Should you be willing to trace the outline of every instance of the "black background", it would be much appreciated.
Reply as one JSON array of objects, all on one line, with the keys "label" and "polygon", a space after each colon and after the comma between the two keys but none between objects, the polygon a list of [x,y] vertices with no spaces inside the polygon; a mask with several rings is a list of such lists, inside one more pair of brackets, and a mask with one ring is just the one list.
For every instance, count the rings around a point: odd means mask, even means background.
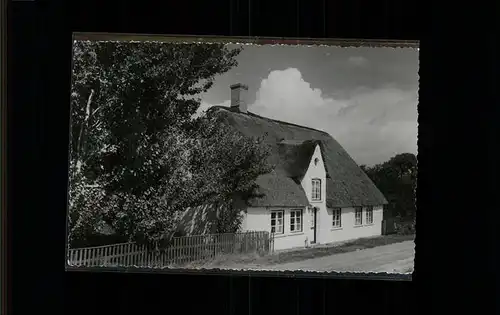
[{"label": "black background", "polygon": [[[8,145],[9,191],[9,236],[10,314],[48,313],[81,314],[207,314],[328,314],[337,312],[398,314],[471,312],[488,313],[498,312],[497,229],[499,222],[498,184],[498,121],[499,101],[497,89],[499,27],[495,25],[496,4],[453,3],[453,7],[443,4],[426,5],[415,1],[316,1],[166,1],[35,1],[11,1],[9,27],[9,140]],[[418,158],[419,162],[416,272],[413,282],[316,278],[238,276],[64,272],[65,222],[67,183],[70,77],[72,32],[107,32],[210,35],[393,39],[420,40],[419,145]]]}]

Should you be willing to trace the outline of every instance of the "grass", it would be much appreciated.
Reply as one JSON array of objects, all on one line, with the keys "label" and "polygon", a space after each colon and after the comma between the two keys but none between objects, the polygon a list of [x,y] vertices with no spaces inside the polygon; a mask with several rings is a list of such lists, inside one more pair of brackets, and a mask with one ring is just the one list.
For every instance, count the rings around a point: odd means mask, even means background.
[{"label": "grass", "polygon": [[267,266],[305,260],[337,254],[344,253],[386,245],[412,240],[414,239],[414,234],[403,235],[395,234],[368,238],[362,238],[340,244],[328,244],[310,248],[304,248],[293,250],[278,252],[272,255],[262,256],[255,255],[239,256],[235,255],[219,257],[213,261],[190,267],[213,268],[219,268],[223,266],[227,268],[234,266],[252,265],[261,266]]},{"label": "grass", "polygon": [[192,262],[183,266],[183,268],[218,268],[231,266],[236,265],[252,263],[256,262],[265,257],[266,256],[261,256],[256,253],[249,254],[243,255],[239,254],[229,255],[222,255],[218,256],[213,259],[206,261],[202,261]]}]

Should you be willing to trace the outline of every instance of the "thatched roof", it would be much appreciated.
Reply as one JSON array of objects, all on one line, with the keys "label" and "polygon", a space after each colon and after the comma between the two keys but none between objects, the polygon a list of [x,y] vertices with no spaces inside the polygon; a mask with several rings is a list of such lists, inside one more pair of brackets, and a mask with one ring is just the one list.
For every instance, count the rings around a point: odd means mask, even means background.
[{"label": "thatched roof", "polygon": [[209,112],[221,115],[228,124],[236,130],[249,137],[263,137],[265,143],[271,147],[271,154],[269,162],[276,167],[273,172],[261,176],[256,180],[261,192],[264,196],[250,201],[252,206],[304,206],[309,205],[307,198],[300,184],[300,179],[306,172],[316,145],[320,146],[327,173],[326,187],[327,207],[338,207],[378,205],[387,204],[386,199],[374,184],[337,141],[325,132],[302,126],[270,119],[249,112],[245,113],[230,110],[226,107],[216,106],[211,108]]},{"label": "thatched roof", "polygon": [[281,168],[288,177],[300,180],[306,173],[310,163],[313,154],[317,144],[320,144],[316,141],[305,141],[293,142],[284,140],[277,143],[278,149],[278,154],[274,157],[278,159],[274,164],[280,164]]}]

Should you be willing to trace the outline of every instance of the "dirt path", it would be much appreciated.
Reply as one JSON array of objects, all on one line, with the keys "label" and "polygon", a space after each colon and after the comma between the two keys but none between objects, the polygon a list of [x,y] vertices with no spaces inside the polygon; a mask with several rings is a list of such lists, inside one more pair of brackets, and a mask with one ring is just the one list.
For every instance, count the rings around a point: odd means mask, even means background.
[{"label": "dirt path", "polygon": [[300,261],[268,266],[247,266],[248,269],[285,270],[294,270],[313,271],[328,272],[332,271],[343,272],[378,272],[405,273],[413,271],[414,251],[414,241],[406,241],[398,243],[371,248],[357,251],[332,255]]}]

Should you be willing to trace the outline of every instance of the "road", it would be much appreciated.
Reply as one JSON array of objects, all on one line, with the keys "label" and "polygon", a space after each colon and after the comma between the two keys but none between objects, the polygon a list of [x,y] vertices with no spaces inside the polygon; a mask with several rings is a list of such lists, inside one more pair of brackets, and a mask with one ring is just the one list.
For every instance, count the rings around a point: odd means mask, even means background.
[{"label": "road", "polygon": [[413,271],[414,253],[414,241],[404,241],[406,242],[397,243],[351,252],[338,254],[294,262],[257,268],[251,268],[254,269],[279,270],[293,270],[312,271],[329,272],[333,271],[342,272],[377,272],[400,273],[407,273]]}]

